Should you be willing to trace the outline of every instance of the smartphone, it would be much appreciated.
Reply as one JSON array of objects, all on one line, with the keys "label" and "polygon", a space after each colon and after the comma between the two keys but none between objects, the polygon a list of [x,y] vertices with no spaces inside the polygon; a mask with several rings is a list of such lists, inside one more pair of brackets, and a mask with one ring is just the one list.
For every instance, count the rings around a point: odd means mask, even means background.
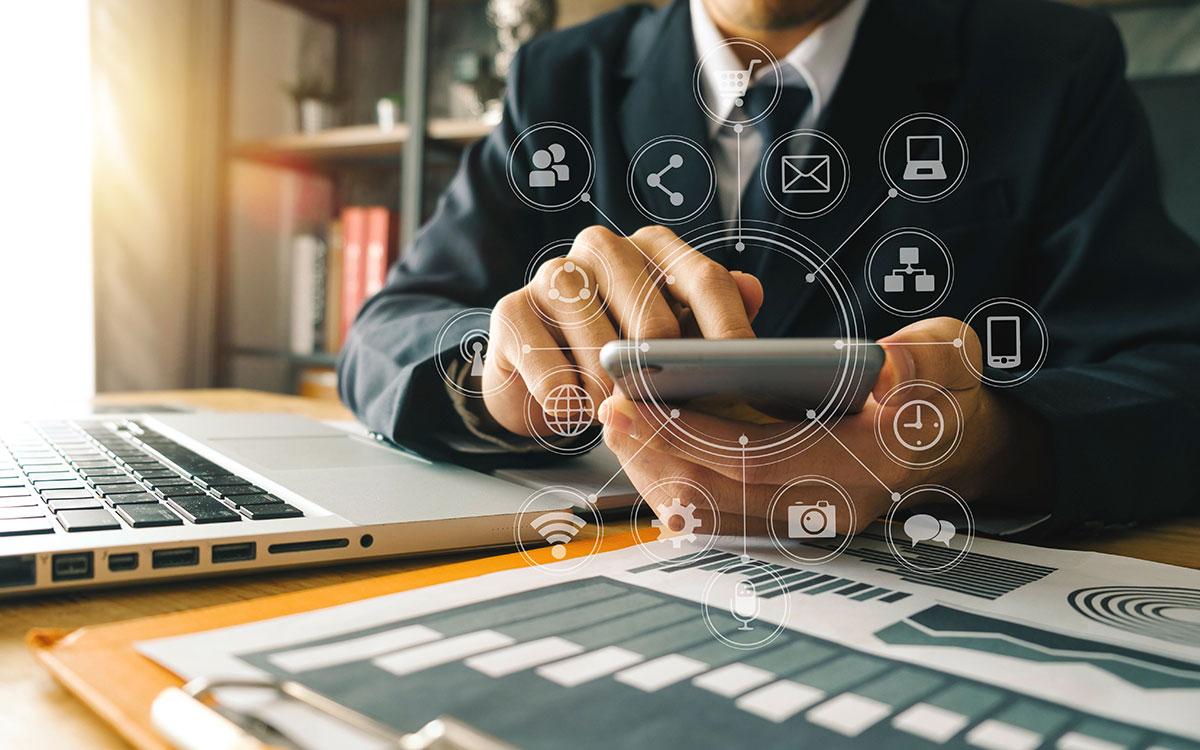
[{"label": "smartphone", "polygon": [[1000,369],[1010,369],[1019,367],[1021,363],[1020,329],[1021,319],[1016,316],[991,316],[986,319],[986,358],[988,366]]},{"label": "smartphone", "polygon": [[720,396],[742,399],[765,414],[787,419],[802,419],[809,410],[827,413],[828,406],[839,415],[860,412],[886,358],[880,345],[864,341],[842,342],[834,339],[782,338],[778,339],[676,339],[610,342],[600,350],[600,363],[625,394],[634,400],[678,404],[705,397]]}]

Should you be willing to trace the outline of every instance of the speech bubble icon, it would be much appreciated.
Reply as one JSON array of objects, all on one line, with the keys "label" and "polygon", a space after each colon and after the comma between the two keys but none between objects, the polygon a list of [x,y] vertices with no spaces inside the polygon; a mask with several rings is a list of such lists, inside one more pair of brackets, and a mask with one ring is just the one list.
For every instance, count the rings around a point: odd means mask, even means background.
[{"label": "speech bubble icon", "polygon": [[939,520],[940,528],[937,534],[931,538],[932,540],[943,544],[948,547],[950,541],[956,534],[956,529],[955,525],[945,520]]},{"label": "speech bubble icon", "polygon": [[908,518],[904,523],[904,531],[914,546],[921,541],[935,538],[943,530],[937,519],[927,514],[917,514]]}]

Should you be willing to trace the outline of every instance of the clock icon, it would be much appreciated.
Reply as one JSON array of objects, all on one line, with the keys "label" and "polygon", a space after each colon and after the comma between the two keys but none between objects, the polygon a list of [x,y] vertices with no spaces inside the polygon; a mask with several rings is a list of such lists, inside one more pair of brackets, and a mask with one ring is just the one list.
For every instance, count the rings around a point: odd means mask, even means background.
[{"label": "clock icon", "polygon": [[944,420],[941,410],[931,402],[921,399],[915,399],[904,404],[896,411],[893,421],[893,432],[897,440],[908,449],[914,451],[927,451],[939,443],[945,431]]}]

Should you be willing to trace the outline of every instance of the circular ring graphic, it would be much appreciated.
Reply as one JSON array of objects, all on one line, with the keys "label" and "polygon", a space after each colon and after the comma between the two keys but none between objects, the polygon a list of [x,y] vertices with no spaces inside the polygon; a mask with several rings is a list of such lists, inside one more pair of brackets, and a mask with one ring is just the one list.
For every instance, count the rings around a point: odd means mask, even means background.
[{"label": "circular ring graphic", "polygon": [[1177,587],[1103,586],[1074,590],[1068,597],[1068,604],[1080,614],[1096,622],[1141,636],[1154,638],[1188,646],[1200,646],[1200,590]]},{"label": "circular ring graphic", "polygon": [[556,445],[552,438],[538,434],[534,418],[535,414],[540,413],[546,416],[547,425],[558,438],[569,440],[585,435],[589,428],[596,424],[596,411],[600,405],[583,386],[572,383],[559,385],[550,391],[546,404],[540,404],[533,395],[542,383],[567,371],[582,382],[590,381],[606,399],[611,393],[605,384],[583,369],[570,365],[563,365],[543,373],[534,383],[530,384],[525,400],[523,415],[527,430],[538,443],[548,450],[559,455],[571,456],[580,455],[592,449],[603,439],[603,433],[599,430],[588,440],[579,444]]},{"label": "circular ring graphic", "polygon": [[[524,278],[525,291],[530,305],[539,318],[548,324],[560,329],[583,327],[605,315],[607,310],[607,301],[598,295],[599,275],[608,280],[612,278],[611,268],[604,255],[591,246],[579,240],[564,240],[550,242],[533,256],[527,266]],[[550,286],[546,293],[552,304],[565,312],[572,306],[582,309],[591,306],[587,315],[575,320],[564,321],[556,318],[534,298],[532,285],[541,267],[547,262],[557,258],[568,258],[565,262],[554,269],[549,280]],[[570,259],[569,254],[574,251],[577,259]],[[568,281],[575,281],[572,287],[565,286]],[[564,290],[569,288],[575,290],[565,295]]]},{"label": "circular ring graphic", "polygon": [[[770,144],[760,161],[759,177],[763,191],[771,203],[780,211],[796,218],[806,219],[819,217],[833,210],[847,194],[850,182],[850,168],[848,158],[841,146],[830,136],[817,130],[799,129],[783,135]],[[826,144],[829,148],[823,150],[833,153],[815,154],[809,149],[780,154],[781,191],[785,194],[813,194],[823,191],[834,196],[818,208],[810,211],[798,210],[779,199],[770,185],[770,176],[774,171],[767,168],[776,158],[776,151],[791,141],[799,138],[810,138]],[[834,190],[831,165],[827,163],[824,168],[825,181],[819,180],[820,174],[813,175],[806,172],[805,168],[818,171],[822,168],[811,158],[815,156],[831,157],[835,154],[841,165],[841,184]],[[805,180],[806,175],[814,179]]]},{"label": "circular ring graphic", "polygon": [[[709,118],[721,125],[736,128],[753,125],[766,117],[774,108],[780,99],[782,88],[782,81],[777,60],[766,47],[750,39],[733,37],[710,49],[697,61],[693,77],[693,88],[695,97],[700,107]],[[718,70],[718,90],[714,93],[722,110],[731,112],[743,105],[742,96],[749,88],[755,67],[760,65],[773,70],[774,90],[772,100],[763,112],[753,118],[742,120],[732,120],[711,107],[705,90],[706,86],[705,65],[723,59],[727,60],[726,65],[739,63],[729,62],[727,58],[740,59],[729,49],[735,46],[744,46],[750,48],[753,59],[748,69],[735,68]]]},{"label": "circular ring graphic", "polygon": [[[886,183],[899,194],[912,201],[923,203],[934,202],[946,196],[958,187],[964,179],[968,169],[969,155],[966,139],[958,128],[946,118],[936,114],[927,112],[909,115],[893,125],[884,136],[879,153],[879,162],[882,175]],[[922,120],[933,121],[945,127],[953,134],[962,151],[962,165],[950,184],[940,191],[931,195],[921,195],[906,191],[892,175],[887,164],[886,155],[889,143],[898,130],[908,124]],[[937,138],[938,159],[928,163],[909,159],[906,168],[906,175],[913,164],[917,166],[915,173],[920,173],[923,167],[929,170],[922,179],[934,179],[945,182],[947,176],[941,164],[944,145],[941,141],[940,135],[914,137]],[[942,169],[940,175],[933,172],[938,169]]]},{"label": "circular ring graphic", "polygon": [[[963,341],[973,319],[988,307],[995,305],[1009,305],[1017,307],[1036,323],[1041,339],[1040,353],[1033,366],[1016,377],[1008,380],[993,377],[982,372],[970,359],[966,352],[966,347],[959,347],[960,354],[965,364],[983,383],[996,387],[1012,387],[1028,381],[1041,369],[1048,355],[1049,336],[1045,322],[1035,309],[1019,299],[1008,297],[997,297],[982,303],[972,310],[964,320],[959,336]],[[984,361],[988,366],[1003,369],[1021,366],[1021,315],[987,316],[988,329],[981,339],[984,346]],[[1006,325],[1010,334],[1015,329],[1016,333],[1007,340],[1014,344],[1012,351],[998,351],[997,341],[993,341],[993,331],[1000,337]]]},{"label": "circular ring graphic", "polygon": [[[547,486],[537,491],[524,501],[514,519],[514,544],[527,564],[551,575],[567,575],[579,569],[589,561],[599,550],[603,536],[603,522],[592,501],[575,488],[564,486]],[[565,544],[570,543],[589,523],[595,526],[595,535],[590,550],[583,556],[572,558],[572,562],[556,564],[566,556]],[[572,509],[547,511],[531,514],[531,506],[550,495],[566,495],[574,507],[588,509],[592,518],[584,519]],[[525,540],[534,537],[549,544],[551,560],[539,560],[534,555],[544,556],[545,547],[539,545],[531,549]]]},{"label": "circular ring graphic", "polygon": [[[699,216],[713,200],[716,194],[716,181],[715,166],[706,149],[690,139],[680,136],[662,136],[643,145],[630,162],[627,174],[627,188],[632,202],[639,211],[653,221],[666,225],[685,223]],[[708,186],[703,200],[695,203],[693,209],[681,216],[668,216],[655,212],[643,202],[637,186],[636,168],[647,152],[665,144],[675,144],[678,149],[669,149],[670,155],[658,170],[646,175],[646,185],[649,189],[662,191],[672,206],[681,207],[686,201],[685,193],[675,188],[683,187],[694,190],[695,185],[678,185],[671,183],[670,172],[684,166],[685,158],[679,151],[686,149],[691,151],[705,167],[708,177]]]},{"label": "circular ring graphic", "polygon": [[[631,523],[638,546],[648,557],[657,562],[682,562],[702,556],[712,549],[719,535],[720,517],[715,501],[707,489],[695,481],[682,477],[668,477],[656,481],[640,493],[631,511]],[[658,490],[673,485],[688,487],[690,499],[686,500],[674,496],[669,503],[663,503],[657,507],[659,518],[652,522],[652,527],[657,530],[657,538],[648,540],[642,538],[642,529],[637,522],[640,508],[648,503],[643,498]],[[678,551],[684,542],[695,542],[699,532],[706,540],[700,549],[683,557],[663,557],[652,551],[651,547],[662,547],[651,542],[666,540],[674,551]],[[696,497],[708,505],[713,517],[713,528],[705,528],[703,520],[696,517]],[[671,520],[679,520],[679,528],[672,528]]]},{"label": "circular ring graphic", "polygon": [[[975,531],[973,516],[967,503],[954,491],[939,485],[919,485],[904,492],[899,500],[892,503],[886,516],[884,527],[887,545],[897,561],[910,570],[926,573],[936,573],[948,571],[965,559],[974,541]],[[901,553],[893,537],[895,526],[894,518],[897,511],[906,501],[921,493],[933,493],[945,496],[958,505],[967,521],[966,540],[955,555],[949,544],[949,538],[943,540],[946,522],[942,520],[942,530],[920,537],[912,537],[911,551],[908,556]],[[957,528],[950,524],[948,537],[959,536]],[[934,541],[917,549],[918,541]],[[936,547],[936,541],[941,541],[945,548]],[[907,534],[908,521],[905,525]]]},{"label": "circular ring graphic", "polygon": [[[890,231],[878,240],[869,252],[865,262],[866,285],[871,296],[881,307],[901,317],[920,317],[938,307],[948,296],[954,280],[954,265],[953,258],[945,244],[936,236],[923,229],[906,227]],[[880,250],[892,240],[907,235],[914,235],[929,242],[941,252],[945,263],[945,277],[942,281],[940,293],[930,303],[915,309],[898,307],[885,300],[878,288],[873,271],[873,265]],[[928,274],[920,258],[923,242],[912,240],[918,246],[899,248],[898,262],[885,280],[885,292],[904,291],[906,276],[914,288],[923,289],[918,285],[926,280],[931,285],[937,285],[936,275]],[[896,283],[895,287],[888,288],[889,283]]]},{"label": "circular ring graphic", "polygon": [[452,376],[444,359],[448,353],[454,352],[456,358],[470,366],[472,376],[480,375],[487,356],[491,327],[497,323],[505,328],[514,341],[520,341],[516,327],[500,313],[486,308],[469,308],[456,313],[441,326],[434,342],[434,364],[444,383],[457,392],[468,397],[483,397],[500,392],[517,378],[523,349],[518,348],[512,372],[500,383],[490,388],[476,390],[460,384]]},{"label": "circular ring graphic", "polygon": [[[510,188],[526,204],[536,209],[546,211],[559,211],[570,207],[579,201],[588,191],[593,183],[595,172],[595,157],[589,142],[577,129],[560,122],[537,123],[521,132],[513,142],[508,152],[506,170]],[[568,199],[551,202],[541,202],[527,194],[526,189],[555,187],[560,182],[577,182],[578,188]],[[562,141],[575,142],[587,155],[587,173],[583,180],[572,172],[566,162],[567,151]],[[535,133],[550,134],[550,143],[544,148],[538,148],[529,157],[528,164],[516,164],[516,157],[521,151],[522,143]]]},{"label": "circular ring graphic", "polygon": [[[757,589],[768,584],[773,588],[783,588],[785,583],[773,567],[761,561],[743,558],[715,571],[710,577],[703,590],[701,601],[703,619],[708,630],[717,640],[730,647],[740,650],[754,650],[767,646],[782,634],[790,614],[790,602],[787,596],[774,597],[769,601],[781,603],[782,611],[776,624],[764,623],[756,627],[750,623],[759,623],[763,602],[757,594]],[[750,579],[767,577],[767,583],[754,584]],[[714,601],[718,585],[722,589],[721,601]],[[728,579],[733,576],[739,576],[735,582]]]},{"label": "circular ring graphic", "polygon": [[[865,346],[834,347],[838,363],[837,374],[819,408],[810,410],[804,421],[775,423],[764,427],[779,429],[764,436],[764,429],[756,430],[757,437],[744,442],[689,426],[657,393],[651,378],[647,377],[653,343],[637,341],[630,348],[634,361],[624,387],[642,399],[646,413],[667,440],[701,460],[726,466],[761,465],[791,458],[825,435],[824,425],[839,418],[856,394],[861,380],[867,376]],[[662,293],[658,285],[665,279],[668,289],[676,273],[686,273],[694,252],[708,254],[743,245],[743,252],[776,253],[799,265],[802,273],[795,274],[816,285],[815,294],[824,294],[832,308],[843,342],[864,339],[862,312],[850,282],[841,269],[812,241],[791,229],[766,222],[743,220],[741,226],[732,221],[714,223],[683,236],[665,252],[655,279],[646,280],[634,299],[635,315],[647,316],[649,304]]]},{"label": "circular ring graphic", "polygon": [[[883,452],[898,465],[916,469],[926,469],[939,465],[950,457],[961,443],[964,430],[964,421],[961,407],[951,392],[939,384],[928,380],[912,380],[899,383],[888,391],[879,402],[874,421],[876,441]],[[904,456],[897,452],[885,437],[885,430],[890,430],[899,445],[906,449],[922,455],[941,444],[946,431],[944,410],[926,398],[912,398],[896,406],[892,418],[885,421],[885,415],[891,403],[897,400],[899,395],[907,391],[921,389],[933,391],[950,406],[954,421],[954,436],[940,452],[918,460]],[[936,436],[930,437],[925,429],[927,425],[936,429]]]},{"label": "circular ring graphic", "polygon": [[[804,565],[817,565],[827,563],[841,554],[849,544],[855,532],[856,509],[851,497],[839,484],[825,477],[808,475],[792,479],[776,491],[767,508],[767,528],[775,547],[788,558]],[[845,512],[849,513],[849,526],[846,533],[840,535],[836,530],[836,518],[839,508],[824,501],[788,508],[788,539],[823,539],[841,536],[841,541],[831,550],[820,556],[811,558],[797,554],[792,547],[780,539],[774,523],[777,507],[789,490],[804,484],[825,485],[844,502]]]}]

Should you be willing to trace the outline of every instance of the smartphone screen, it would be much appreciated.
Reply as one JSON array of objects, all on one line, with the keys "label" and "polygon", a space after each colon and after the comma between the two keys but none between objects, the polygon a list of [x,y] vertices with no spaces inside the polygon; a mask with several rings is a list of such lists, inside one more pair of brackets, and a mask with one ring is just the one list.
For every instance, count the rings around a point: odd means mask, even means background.
[{"label": "smartphone screen", "polygon": [[1020,344],[1020,318],[1016,316],[995,316],[987,318],[986,323],[987,332],[986,343],[987,365],[994,368],[1007,369],[1019,367],[1021,363]]}]

